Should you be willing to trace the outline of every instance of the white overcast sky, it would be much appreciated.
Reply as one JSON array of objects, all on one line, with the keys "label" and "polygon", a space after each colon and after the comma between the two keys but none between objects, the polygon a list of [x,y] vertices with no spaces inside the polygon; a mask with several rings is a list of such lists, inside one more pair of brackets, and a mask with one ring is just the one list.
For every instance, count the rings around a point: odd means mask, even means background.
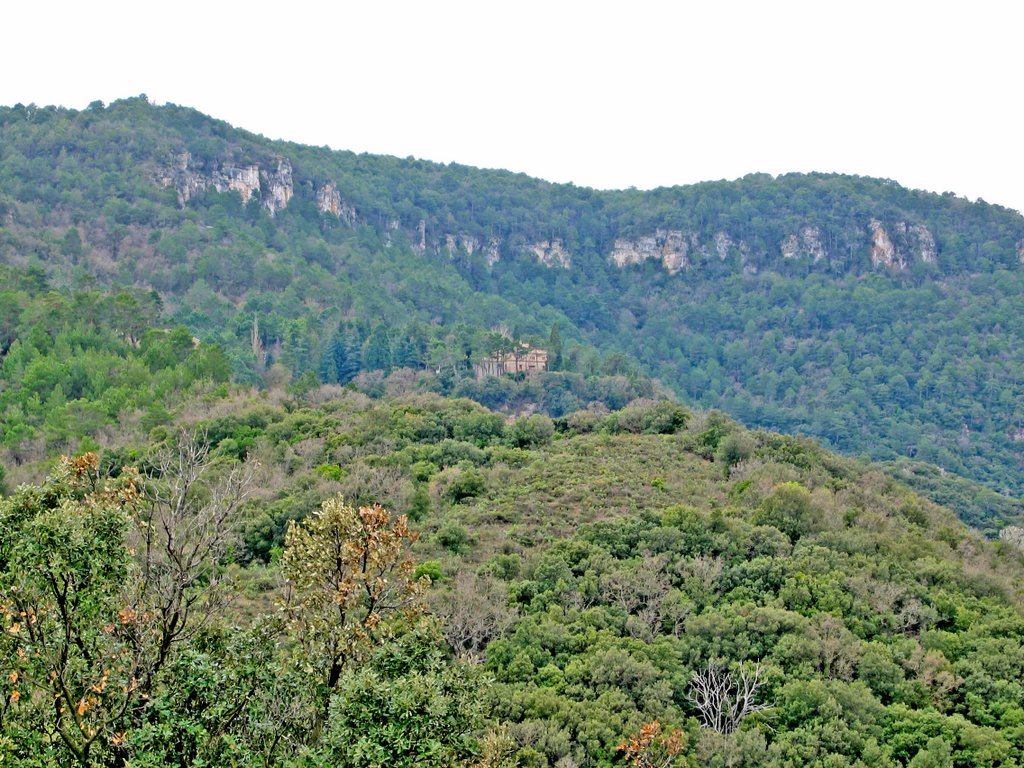
[{"label": "white overcast sky", "polygon": [[59,104],[74,107],[146,93],[153,102],[187,105],[257,133],[310,144],[520,171],[549,180],[603,188],[651,187],[741,176],[750,172],[831,171],[890,178],[910,187],[950,192],[1024,210],[1024,154],[1021,150],[1024,3],[875,1],[645,2],[388,2],[227,1],[39,2],[15,0],[4,8],[0,68],[0,104]]}]

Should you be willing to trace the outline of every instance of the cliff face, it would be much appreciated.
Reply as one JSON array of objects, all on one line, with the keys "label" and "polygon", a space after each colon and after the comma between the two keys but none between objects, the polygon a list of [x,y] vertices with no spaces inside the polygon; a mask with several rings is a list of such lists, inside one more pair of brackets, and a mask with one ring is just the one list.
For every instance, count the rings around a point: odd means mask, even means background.
[{"label": "cliff face", "polygon": [[[607,259],[620,269],[654,260],[670,276],[719,262],[729,262],[748,274],[784,261],[799,260],[843,266],[860,263],[884,270],[904,271],[916,263],[936,263],[939,252],[935,237],[925,224],[871,217],[866,224],[850,222],[840,224],[809,221],[794,228],[773,244],[762,236],[754,249],[734,229],[655,228],[653,232],[632,237],[614,237]],[[240,163],[227,158],[198,164],[188,152],[182,152],[156,174],[157,183],[174,188],[180,206],[208,190],[237,192],[245,204],[255,198],[271,216],[287,208],[296,190],[292,162],[280,154],[258,163]],[[485,239],[464,230],[448,228],[458,221],[449,214],[447,221],[419,220],[415,227],[396,218],[388,220],[381,235],[388,245],[399,230],[405,232],[415,253],[448,256],[483,254],[489,268],[495,267],[504,251],[524,251],[548,268],[571,269],[575,263],[569,248],[579,246],[556,237],[525,242],[515,233]],[[353,228],[359,221],[355,207],[346,201],[334,180],[318,184],[306,179],[300,183],[304,194],[312,198],[319,212],[337,217],[340,222]],[[1017,257],[1024,265],[1024,239],[1017,243]]]},{"label": "cliff face", "polygon": [[221,164],[211,168],[197,168],[189,152],[183,152],[174,159],[173,163],[157,171],[156,182],[162,186],[173,186],[177,194],[179,205],[184,207],[190,199],[211,189],[222,193],[232,191],[239,193],[244,205],[254,197],[258,195],[264,208],[272,215],[286,207],[294,192],[292,166],[288,158],[278,157],[274,169],[261,168],[258,164],[239,165]]},{"label": "cliff face", "polygon": [[897,222],[890,227],[891,233],[878,220],[872,219],[869,224],[871,235],[871,260],[873,265],[889,268],[906,269],[915,259],[925,263],[934,263],[937,258],[937,247],[933,236],[927,228],[919,224],[909,224],[903,221]]},{"label": "cliff face", "polygon": [[[834,259],[840,263],[848,263],[850,253],[867,253],[875,268],[903,270],[916,262],[935,263],[938,252],[936,241],[930,230],[924,225],[898,221],[887,226],[873,218],[865,231],[844,231],[830,242],[824,237],[821,226],[808,224],[783,238],[777,249],[783,260],[807,259],[816,264]],[[671,229],[658,229],[652,234],[630,239],[616,238],[608,258],[616,267],[625,268],[652,260],[658,261],[669,274],[699,268],[701,264],[714,259],[724,261],[731,256],[736,257],[744,272],[751,273],[762,267],[771,267],[773,259],[769,253],[756,253],[746,242],[720,230],[703,243],[697,233]],[[1018,246],[1018,255],[1024,265],[1024,241]]]},{"label": "cliff face", "polygon": [[681,230],[673,230],[657,229],[654,234],[640,237],[634,240],[624,239],[616,239],[609,259],[619,267],[638,264],[651,259],[659,261],[667,272],[674,274],[691,265],[688,258],[689,246],[687,234]]},{"label": "cliff face", "polygon": [[353,206],[343,200],[334,182],[328,182],[316,190],[316,201],[318,209],[322,213],[337,216],[339,220],[351,227],[356,223],[356,212]]},{"label": "cliff face", "polygon": [[539,262],[551,268],[557,267],[565,269],[571,268],[572,261],[571,256],[565,249],[560,239],[553,239],[552,240],[538,241],[528,246],[528,250],[535,255]]},{"label": "cliff face", "polygon": [[290,161],[283,157],[278,157],[275,171],[260,170],[260,186],[263,196],[263,204],[272,215],[285,208],[293,195],[294,190],[293,185],[292,167]]},{"label": "cliff face", "polygon": [[804,226],[798,234],[791,234],[784,239],[780,247],[781,253],[784,259],[809,258],[816,264],[827,257],[825,249],[821,241],[821,232],[817,226]]}]

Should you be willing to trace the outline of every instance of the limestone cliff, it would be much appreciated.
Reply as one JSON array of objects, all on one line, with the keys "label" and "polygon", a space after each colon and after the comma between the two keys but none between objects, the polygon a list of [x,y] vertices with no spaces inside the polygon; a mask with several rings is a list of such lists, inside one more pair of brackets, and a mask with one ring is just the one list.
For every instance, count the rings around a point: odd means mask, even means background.
[{"label": "limestone cliff", "polygon": [[919,256],[924,263],[934,263],[937,258],[937,247],[933,235],[925,226],[918,224],[913,224],[908,227],[908,231],[916,241]]},{"label": "limestone cliff", "polygon": [[571,267],[571,256],[564,248],[560,239],[553,239],[551,240],[539,241],[528,246],[528,248],[537,258],[541,263],[548,267],[557,267],[568,269]]},{"label": "limestone cliff", "polygon": [[444,248],[447,252],[448,256],[452,257],[460,251],[462,251],[471,256],[480,249],[480,241],[475,237],[462,233],[457,234],[446,234]]},{"label": "limestone cliff", "polygon": [[779,248],[784,259],[810,258],[815,264],[826,258],[826,252],[821,240],[821,232],[817,226],[804,226],[798,234],[791,234],[784,239]]},{"label": "limestone cliff", "polygon": [[621,238],[614,241],[613,249],[609,259],[619,267],[637,264],[652,259],[659,261],[671,275],[691,266],[688,257],[689,247],[686,234],[681,230],[673,230],[657,229],[653,235],[642,236],[634,240]]},{"label": "limestone cliff", "polygon": [[493,267],[500,259],[500,242],[498,238],[492,236],[488,241],[484,249],[485,258],[489,267]]},{"label": "limestone cliff", "polygon": [[915,258],[925,263],[934,263],[937,258],[937,247],[932,233],[922,224],[910,224],[903,221],[895,222],[888,232],[878,219],[872,219],[868,225],[871,235],[871,260],[873,265],[897,269],[906,269]]},{"label": "limestone cliff", "polygon": [[736,245],[726,232],[717,232],[714,237],[714,242],[715,252],[719,259],[723,261],[728,257],[730,250]]},{"label": "limestone cliff", "polygon": [[902,255],[898,253],[888,233],[879,221],[872,219],[868,225],[871,232],[871,258],[873,265],[902,269],[906,267],[906,263]]},{"label": "limestone cliff", "polygon": [[323,213],[329,213],[337,216],[339,220],[351,227],[356,224],[356,212],[353,206],[344,201],[333,182],[328,182],[316,191],[316,200],[318,209]]},{"label": "limestone cliff", "polygon": [[179,205],[183,207],[195,196],[211,189],[221,193],[231,191],[239,193],[243,203],[248,203],[255,195],[259,195],[263,206],[272,215],[286,207],[294,192],[291,163],[287,158],[277,156],[274,170],[263,169],[257,164],[236,165],[225,163],[210,168],[196,167],[190,152],[183,152],[176,156],[171,164],[159,169],[156,174],[156,182],[164,187],[171,186],[175,189]]},{"label": "limestone cliff", "polygon": [[276,160],[276,169],[272,172],[261,168],[259,174],[263,206],[273,215],[287,206],[294,192],[292,167],[290,162],[287,158],[279,156]]}]

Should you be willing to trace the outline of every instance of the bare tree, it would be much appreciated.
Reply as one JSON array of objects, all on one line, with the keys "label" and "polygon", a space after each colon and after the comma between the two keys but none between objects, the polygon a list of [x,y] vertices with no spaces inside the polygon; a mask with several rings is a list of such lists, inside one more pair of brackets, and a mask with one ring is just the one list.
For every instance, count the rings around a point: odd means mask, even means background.
[{"label": "bare tree", "polygon": [[691,680],[688,698],[697,710],[703,727],[725,734],[734,733],[743,719],[752,713],[768,709],[769,705],[755,702],[761,683],[762,668],[759,663],[755,664],[752,671],[741,667],[737,676],[723,669],[719,662],[711,660],[705,669],[696,673]]},{"label": "bare tree", "polygon": [[1012,545],[1024,550],[1024,527],[1014,526],[1009,526],[1001,530],[999,534],[1000,539],[1007,542]]},{"label": "bare tree", "polygon": [[503,635],[515,621],[516,611],[508,605],[508,593],[492,579],[462,572],[456,577],[453,592],[441,599],[440,612],[445,617],[444,636],[455,653],[468,655],[474,661],[482,661],[484,650],[490,641]]},{"label": "bare tree", "polygon": [[[206,433],[182,431],[174,445],[160,452],[154,459],[148,482],[148,501],[135,516],[134,546],[140,565],[139,602],[154,612],[157,624],[158,638],[154,671],[162,666],[172,645],[195,632],[213,614],[223,595],[220,567],[222,559],[237,535],[243,505],[253,488],[257,466],[255,462],[239,463],[216,477]],[[194,617],[201,607],[201,616]]]}]

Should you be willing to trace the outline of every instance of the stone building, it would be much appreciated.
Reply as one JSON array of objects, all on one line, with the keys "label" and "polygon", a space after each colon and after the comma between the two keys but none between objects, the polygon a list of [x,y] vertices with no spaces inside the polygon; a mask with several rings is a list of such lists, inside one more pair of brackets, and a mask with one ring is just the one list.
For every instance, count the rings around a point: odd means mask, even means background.
[{"label": "stone building", "polygon": [[478,362],[474,367],[478,379],[490,376],[499,376],[506,373],[511,374],[521,373],[525,374],[547,370],[548,360],[548,351],[537,348],[531,348],[527,343],[521,343],[516,351],[494,353]]}]

